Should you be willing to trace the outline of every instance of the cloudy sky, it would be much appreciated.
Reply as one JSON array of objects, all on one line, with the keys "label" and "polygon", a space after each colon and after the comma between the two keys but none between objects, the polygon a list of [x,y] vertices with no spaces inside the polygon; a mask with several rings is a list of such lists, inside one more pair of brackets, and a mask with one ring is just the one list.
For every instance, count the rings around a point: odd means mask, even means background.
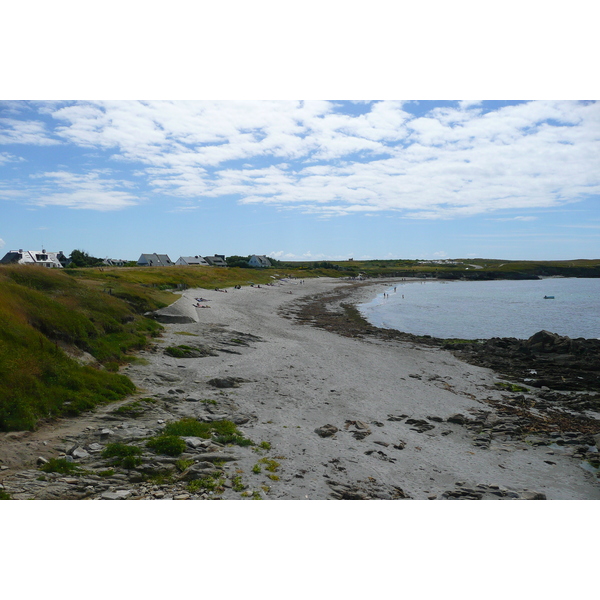
[{"label": "cloudy sky", "polygon": [[143,252],[166,252],[175,260],[181,255],[264,253],[284,259],[487,257],[546,259],[600,257],[600,103],[592,101],[235,101],[5,101],[0,104],[0,198],[3,207],[0,234],[5,249],[44,247],[69,252],[76,247],[97,256],[136,259]]},{"label": "cloudy sky", "polygon": [[307,1],[302,12],[268,0],[211,4],[176,2],[180,10],[148,10],[146,3],[106,1],[103,12],[64,0],[48,3],[26,3],[8,5],[0,52],[11,59],[4,62],[0,114],[0,254],[10,249],[84,250],[95,256],[134,259],[144,252],[168,253],[174,260],[181,255],[262,253],[284,259],[491,257],[511,259],[600,258],[600,106],[595,73],[595,19],[585,18],[586,3],[574,0],[568,11],[539,10],[538,3],[508,0],[500,11],[464,0],[455,3],[427,2],[390,12],[390,3],[373,0],[368,11],[349,3]]}]

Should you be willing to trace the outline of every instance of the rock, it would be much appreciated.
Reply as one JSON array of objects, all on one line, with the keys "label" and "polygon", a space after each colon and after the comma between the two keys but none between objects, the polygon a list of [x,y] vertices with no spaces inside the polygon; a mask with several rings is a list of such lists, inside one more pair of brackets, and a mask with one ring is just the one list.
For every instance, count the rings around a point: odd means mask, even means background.
[{"label": "rock", "polygon": [[200,447],[205,447],[206,443],[211,441],[203,438],[197,437],[183,437],[184,440],[189,447],[196,449]]},{"label": "rock", "polygon": [[212,463],[208,462],[198,462],[187,469],[178,477],[182,481],[190,481],[200,479],[214,475],[216,468]]},{"label": "rock", "polygon": [[49,461],[45,458],[41,456],[39,456],[36,460],[36,464],[39,466],[41,466],[45,464],[48,464]]},{"label": "rock", "polygon": [[521,498],[525,500],[545,500],[547,499],[546,495],[542,493],[529,491],[526,491],[521,493]]},{"label": "rock", "polygon": [[244,379],[237,377],[228,377],[224,378],[214,378],[208,381],[207,383],[212,386],[218,388],[234,388],[239,387],[239,384],[248,381]]},{"label": "rock", "polygon": [[134,492],[131,490],[117,490],[116,492],[106,491],[101,495],[101,499],[108,500],[122,500],[128,498]]},{"label": "rock", "polygon": [[333,436],[335,433],[339,431],[338,428],[330,424],[327,424],[323,426],[314,430],[319,436],[324,438]]},{"label": "rock", "polygon": [[463,425],[467,422],[467,418],[462,414],[458,413],[448,417],[447,422],[452,423]]},{"label": "rock", "polygon": [[84,459],[89,457],[90,455],[85,449],[79,446],[78,445],[71,453],[74,459]]},{"label": "rock", "polygon": [[408,415],[403,415],[405,414],[401,415],[388,415],[388,421],[401,421],[405,419]]}]

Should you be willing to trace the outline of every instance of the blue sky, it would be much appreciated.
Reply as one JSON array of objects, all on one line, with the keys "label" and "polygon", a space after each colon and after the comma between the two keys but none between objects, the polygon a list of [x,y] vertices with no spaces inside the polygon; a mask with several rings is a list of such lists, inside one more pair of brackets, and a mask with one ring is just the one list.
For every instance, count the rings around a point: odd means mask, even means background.
[{"label": "blue sky", "polygon": [[401,101],[250,100],[214,101],[31,101],[9,100],[0,103],[0,253],[20,248],[72,251],[75,247],[100,257],[137,259],[142,252],[168,253],[174,260],[185,254],[265,254],[285,260],[493,257],[511,259],[600,258],[600,103],[591,101]]}]

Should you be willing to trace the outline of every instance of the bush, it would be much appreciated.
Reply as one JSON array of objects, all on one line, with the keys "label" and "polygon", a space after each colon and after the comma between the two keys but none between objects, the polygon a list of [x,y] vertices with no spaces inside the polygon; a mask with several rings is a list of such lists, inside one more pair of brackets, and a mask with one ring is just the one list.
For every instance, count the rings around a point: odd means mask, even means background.
[{"label": "bush", "polygon": [[40,467],[40,470],[49,473],[70,474],[74,474],[81,471],[80,467],[73,462],[71,462],[64,458],[51,458],[48,462]]},{"label": "bush", "polygon": [[184,440],[175,435],[167,435],[163,434],[152,438],[148,441],[146,445],[157,453],[169,456],[178,456],[183,453],[186,448],[186,444]]},{"label": "bush", "polygon": [[131,446],[121,443],[109,443],[102,453],[102,458],[113,458],[113,464],[122,466],[127,469],[131,469],[141,464],[142,460],[140,456],[142,453],[142,449],[136,446]]}]

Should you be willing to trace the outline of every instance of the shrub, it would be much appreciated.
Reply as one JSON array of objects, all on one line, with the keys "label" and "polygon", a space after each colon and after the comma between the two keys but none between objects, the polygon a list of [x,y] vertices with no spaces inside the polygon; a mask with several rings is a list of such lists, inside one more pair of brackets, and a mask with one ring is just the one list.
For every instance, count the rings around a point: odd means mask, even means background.
[{"label": "shrub", "polygon": [[186,448],[186,444],[184,440],[175,435],[167,435],[163,434],[152,438],[148,441],[146,445],[157,453],[170,456],[178,456],[183,453]]},{"label": "shrub", "polygon": [[121,443],[111,443],[106,446],[101,455],[105,458],[113,458],[113,464],[122,466],[127,469],[131,469],[141,464],[142,460],[140,456],[142,453],[142,449],[136,446],[132,446]]},{"label": "shrub", "polygon": [[4,490],[0,490],[0,500],[10,500],[12,499],[9,493],[5,492]]},{"label": "shrub", "polygon": [[71,462],[64,458],[51,458],[49,461],[40,467],[40,470],[49,473],[70,474],[74,474],[80,472],[81,468],[73,462]]}]

